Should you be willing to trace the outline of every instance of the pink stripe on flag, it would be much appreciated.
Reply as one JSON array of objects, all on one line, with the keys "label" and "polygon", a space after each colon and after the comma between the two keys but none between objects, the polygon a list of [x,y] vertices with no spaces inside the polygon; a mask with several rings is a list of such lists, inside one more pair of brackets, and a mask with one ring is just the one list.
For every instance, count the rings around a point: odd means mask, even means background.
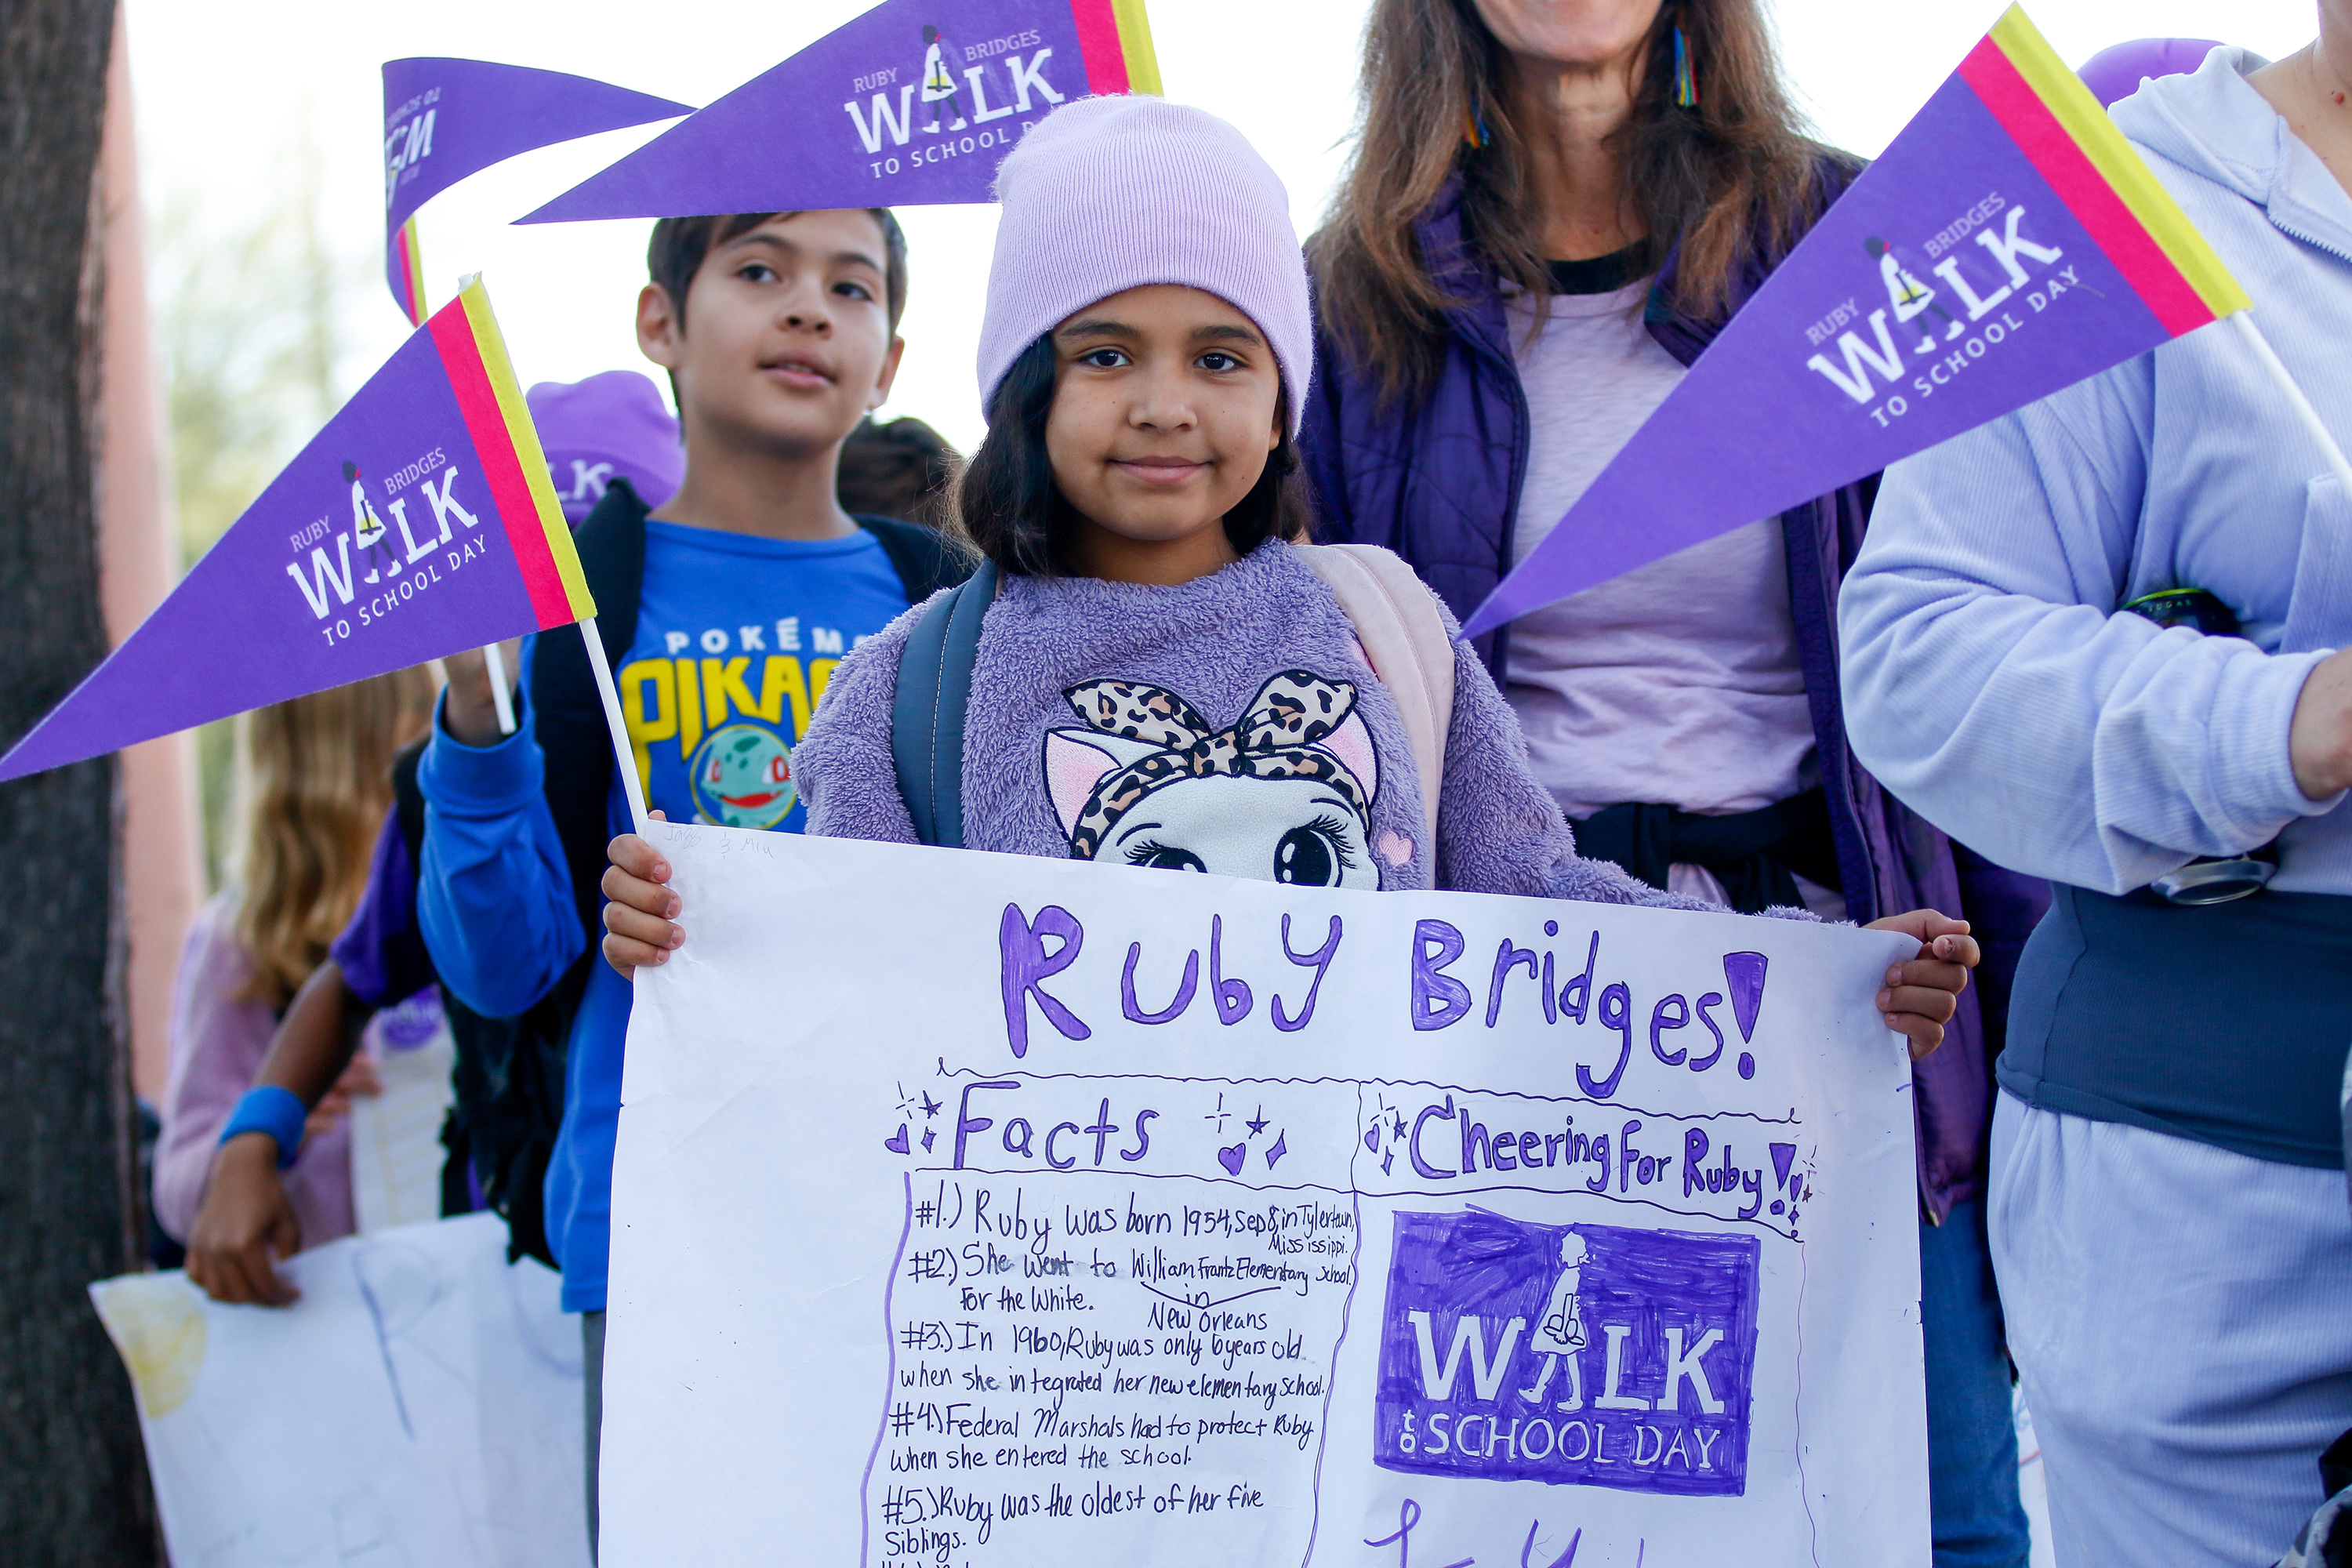
[{"label": "pink stripe on flag", "polygon": [[484,473],[484,477],[541,630],[568,624],[576,618],[551,554],[530,489],[515,454],[513,439],[481,358],[462,296],[434,316],[429,326]]},{"label": "pink stripe on flag", "polygon": [[1130,90],[1124,49],[1111,0],[1070,0],[1072,16],[1080,40],[1090,92],[1099,95],[1123,94]]},{"label": "pink stripe on flag", "polygon": [[2215,319],[2205,301],[1990,35],[1961,62],[1960,75],[2112,261],[2169,335],[2177,337]]}]

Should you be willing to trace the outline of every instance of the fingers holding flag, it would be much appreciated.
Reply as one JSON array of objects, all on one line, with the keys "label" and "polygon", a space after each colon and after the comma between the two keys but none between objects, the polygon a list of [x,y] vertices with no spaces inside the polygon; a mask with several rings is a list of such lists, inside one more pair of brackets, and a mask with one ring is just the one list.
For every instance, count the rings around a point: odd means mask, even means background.
[{"label": "fingers holding flag", "polygon": [[[442,660],[447,678],[442,721],[451,737],[467,745],[480,747],[496,744],[502,736],[513,732],[512,693],[518,689],[520,671],[520,638],[451,654]],[[489,657],[496,649],[501,667],[494,677]]]}]

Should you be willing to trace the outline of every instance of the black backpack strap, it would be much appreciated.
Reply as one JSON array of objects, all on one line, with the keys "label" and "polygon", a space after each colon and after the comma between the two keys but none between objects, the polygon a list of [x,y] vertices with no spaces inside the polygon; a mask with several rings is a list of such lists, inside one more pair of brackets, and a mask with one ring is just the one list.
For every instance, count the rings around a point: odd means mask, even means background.
[{"label": "black backpack strap", "polygon": [[392,773],[395,819],[408,853],[411,867],[421,867],[425,835],[425,805],[418,780],[419,766],[427,741],[422,738],[396,753]]},{"label": "black backpack strap", "polygon": [[[579,631],[564,626],[541,635],[534,647],[530,685],[534,730],[545,758],[545,795],[572,873],[582,924],[594,941],[602,904],[601,885],[610,835],[607,808],[615,759],[602,702]],[[574,537],[587,586],[597,603],[599,633],[610,665],[617,671],[635,638],[644,574],[646,507],[625,480],[614,479]]]},{"label": "black backpack strap", "polygon": [[852,521],[877,538],[899,577],[910,605],[920,604],[941,589],[969,580],[979,562],[975,553],[957,540],[934,529],[879,516],[857,515]]},{"label": "black backpack strap", "polygon": [[917,622],[902,651],[892,716],[891,737],[894,771],[919,840],[929,846],[964,847],[961,767],[971,678],[982,621],[998,591],[998,571],[993,562],[983,562],[968,581],[929,604]]},{"label": "black backpack strap", "polygon": [[[518,1017],[487,1017],[474,1013],[444,988],[443,1005],[456,1043],[454,1119],[462,1135],[463,1155],[488,1205],[506,1219],[509,1226],[509,1261],[526,1255],[557,1267],[544,1227],[542,1187],[562,1119],[568,1027],[582,989],[575,977],[585,973],[585,963],[574,967],[551,994]],[[445,1169],[444,1192],[450,1193],[464,1178]],[[460,1149],[446,1127],[444,1137],[455,1160]]]}]

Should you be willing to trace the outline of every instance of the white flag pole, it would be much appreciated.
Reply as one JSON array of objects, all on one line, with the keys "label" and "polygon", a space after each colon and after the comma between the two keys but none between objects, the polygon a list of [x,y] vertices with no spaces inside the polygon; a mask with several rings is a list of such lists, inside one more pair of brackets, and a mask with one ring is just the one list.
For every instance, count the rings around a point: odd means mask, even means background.
[{"label": "white flag pole", "polygon": [[2345,453],[2254,321],[2251,310],[2240,310],[2230,318],[2275,384],[2279,387],[2307,433],[2315,440],[2347,498],[2352,498],[2352,462],[2348,462]]},{"label": "white flag pole", "polygon": [[614,683],[593,615],[577,622],[600,696],[634,828],[641,837],[649,834],[650,817]]},{"label": "white flag pole", "polygon": [[[512,735],[517,728],[509,679],[501,647],[495,641],[482,647],[490,683],[497,721],[501,735]],[[420,308],[428,319],[431,313],[421,268],[416,282]],[[458,280],[457,290],[461,294],[479,278],[478,272],[464,274]]]},{"label": "white flag pole", "polygon": [[490,683],[496,717],[501,735],[512,735],[518,729],[501,644],[494,641],[483,647],[487,675]]}]

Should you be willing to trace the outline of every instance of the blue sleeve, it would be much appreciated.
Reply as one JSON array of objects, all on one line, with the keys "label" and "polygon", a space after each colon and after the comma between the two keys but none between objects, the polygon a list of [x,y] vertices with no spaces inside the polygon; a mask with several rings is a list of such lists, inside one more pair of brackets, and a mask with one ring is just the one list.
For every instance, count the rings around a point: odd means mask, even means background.
[{"label": "blue sleeve", "polygon": [[433,735],[419,766],[419,782],[427,807],[417,910],[425,939],[443,984],[468,1007],[485,1016],[506,1016],[523,1012],[549,992],[587,947],[562,847],[542,791],[544,763],[523,696],[517,693],[518,733],[487,748],[467,747],[448,735],[436,707]]},{"label": "blue sleeve", "polygon": [[2296,700],[2321,652],[2269,655],[2249,641],[2164,628],[2118,607],[2138,546],[2154,430],[2152,368],[2147,356],[1895,465],[1886,474],[1866,541],[1840,595],[1843,702],[1854,755],[1897,796],[1948,833],[2006,867],[2114,895],[2142,886],[2195,856],[2238,853],[2266,842],[2294,819],[2331,810],[2337,800],[2308,801],[2295,784],[2286,740]]}]

